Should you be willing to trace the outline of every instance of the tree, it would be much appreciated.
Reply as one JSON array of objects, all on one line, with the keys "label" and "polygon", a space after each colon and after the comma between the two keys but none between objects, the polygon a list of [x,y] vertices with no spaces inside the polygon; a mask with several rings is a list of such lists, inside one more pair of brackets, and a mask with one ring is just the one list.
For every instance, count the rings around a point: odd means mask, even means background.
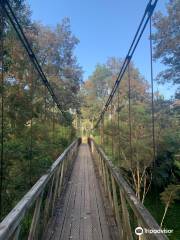
[{"label": "tree", "polygon": [[105,102],[108,95],[108,91],[110,90],[110,86],[112,79],[112,75],[110,71],[106,65],[104,64],[97,64],[95,69],[91,76],[84,83],[82,86],[81,93],[83,101],[82,111],[84,119],[84,127],[90,129],[88,130],[92,129],[97,119],[101,109],[103,106]]},{"label": "tree", "polygon": [[61,23],[58,24],[54,31],[50,28],[36,23],[35,28],[37,29],[37,33],[35,34],[33,43],[34,47],[43,66],[43,69],[46,73],[62,106],[63,110],[68,110],[69,108],[80,109],[80,103],[78,95],[82,81],[82,69],[79,65],[76,57],[74,54],[74,50],[77,45],[79,41],[73,34],[71,30],[70,21],[68,18],[64,18]]},{"label": "tree", "polygon": [[[147,173],[147,169],[150,165],[152,161],[152,152],[151,143],[149,138],[151,128],[144,127],[149,126],[151,117],[149,110],[149,100],[148,85],[147,83],[136,68],[132,62],[130,65],[130,72],[132,91],[131,90],[132,112],[132,140],[133,154],[132,158],[133,164],[131,167],[131,159],[129,143],[128,96],[128,76],[126,72],[119,89],[120,101],[120,106],[118,106],[118,98],[117,93],[114,97],[111,106],[108,108],[104,117],[104,138],[103,147],[113,162],[123,169],[126,174],[126,177],[130,179],[131,183],[134,188],[139,199],[143,201],[148,190],[151,176],[149,177]],[[112,57],[108,59],[106,63],[101,65],[97,65],[94,72],[84,84],[83,92],[85,104],[84,104],[82,109],[84,118],[85,126],[93,118],[94,125],[108,97],[119,72],[123,60]],[[120,125],[118,127],[117,118],[119,114]],[[97,131],[95,135],[100,134]],[[93,126],[91,123],[91,130]]]},{"label": "tree", "polygon": [[160,194],[161,196],[161,201],[164,203],[165,207],[163,216],[161,222],[160,226],[162,227],[165,217],[167,213],[168,208],[173,205],[174,201],[176,200],[180,200],[180,185],[175,185],[171,184],[166,187],[165,191]]},{"label": "tree", "polygon": [[160,83],[164,83],[169,82],[175,84],[179,84],[180,82],[180,48],[179,44],[180,40],[180,33],[179,29],[180,23],[180,1],[178,0],[169,0],[169,3],[167,5],[167,15],[163,15],[161,12],[157,12],[154,16],[153,20],[156,31],[153,35],[154,47],[154,58],[157,59],[161,59],[161,62],[168,68],[159,73],[158,80]]},{"label": "tree", "polygon": [[[0,123],[4,122],[3,126],[4,130],[3,139],[4,145],[0,144],[0,152],[3,145],[2,172],[2,185],[1,192],[3,209],[0,215],[0,219],[8,213],[20,199],[47,169],[61,152],[69,145],[75,135],[73,124],[73,112],[71,109],[80,109],[79,92],[82,76],[82,71],[77,61],[74,50],[79,41],[72,33],[70,23],[68,19],[64,19],[54,30],[46,26],[32,22],[29,8],[24,0],[10,1],[13,9],[43,69],[61,104],[62,108],[65,112],[66,118],[64,118],[53,102],[52,98],[45,87],[30,60],[17,35],[9,21],[5,15],[5,30],[3,35],[4,41],[4,51],[0,53],[4,58],[4,77],[0,89],[0,93],[4,90],[4,104],[3,114],[0,110]],[[2,136],[2,128],[0,128],[0,136]],[[0,97],[0,104],[2,104],[2,97]]]}]

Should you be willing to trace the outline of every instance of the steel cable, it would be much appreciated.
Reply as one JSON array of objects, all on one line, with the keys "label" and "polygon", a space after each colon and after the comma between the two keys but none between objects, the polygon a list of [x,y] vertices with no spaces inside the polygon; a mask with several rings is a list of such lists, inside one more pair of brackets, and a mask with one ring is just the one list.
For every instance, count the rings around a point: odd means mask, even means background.
[{"label": "steel cable", "polygon": [[12,9],[8,0],[0,0],[0,3],[3,9],[17,34],[29,57],[35,68],[39,74],[44,85],[45,85],[54,101],[61,112],[64,118],[67,120],[65,116],[64,111],[62,111],[62,107],[58,100],[57,96],[55,95],[54,91],[51,86],[44,73],[41,66],[38,61],[31,47],[29,42],[26,37],[20,24]]},{"label": "steel cable", "polygon": [[0,156],[1,154],[0,165],[0,218],[2,215],[2,202],[3,186],[3,182],[4,158],[4,16],[2,6],[0,9],[1,16],[0,19],[0,60],[1,66],[0,65],[1,74],[1,140],[0,138],[1,146],[1,151]]},{"label": "steel cable", "polygon": [[96,128],[101,120],[102,118],[102,117],[110,104],[115,93],[122,79],[129,64],[136,49],[143,34],[149,20],[153,13],[155,8],[158,1],[159,0],[154,0],[154,2],[151,0],[150,0],[147,5],[144,13],[137,30],[134,37],[127,54],[123,63],[121,67],[120,71],[112,89],[107,101],[96,123],[94,128]]},{"label": "steel cable", "polygon": [[133,157],[132,148],[132,122],[131,107],[131,82],[130,69],[130,65],[128,65],[128,109],[129,125],[129,142],[130,150],[130,154],[131,170],[132,168],[132,155]]},{"label": "steel cable", "polygon": [[150,58],[151,74],[151,101],[152,117],[152,138],[153,154],[153,164],[155,167],[156,151],[155,134],[155,118],[154,114],[155,116],[154,101],[154,85],[153,68],[153,57],[152,40],[152,20],[150,16],[150,23],[149,27],[150,31]]}]

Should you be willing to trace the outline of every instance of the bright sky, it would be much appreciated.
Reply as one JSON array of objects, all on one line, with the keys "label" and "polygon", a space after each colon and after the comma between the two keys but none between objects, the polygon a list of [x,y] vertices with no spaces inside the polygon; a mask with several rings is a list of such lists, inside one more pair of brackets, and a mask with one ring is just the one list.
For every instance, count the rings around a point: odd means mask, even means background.
[{"label": "bright sky", "polygon": [[[139,1],[131,0],[56,0],[50,1],[38,0],[27,0],[32,10],[32,18],[45,24],[53,27],[65,17],[69,17],[71,21],[72,31],[80,41],[80,42],[75,51],[79,64],[83,67],[84,73],[84,81],[93,72],[97,63],[105,63],[108,57],[125,57],[131,42],[141,18],[148,1],[149,0],[137,0]],[[139,68],[141,73],[148,81],[150,76],[149,53],[148,28],[141,41],[133,59],[135,65]],[[165,13],[165,5],[168,0],[159,0],[156,10],[159,10]],[[159,90],[164,93],[166,97],[170,97],[174,91],[165,87],[158,87]],[[155,75],[163,67],[159,64],[155,62],[154,67]]]}]

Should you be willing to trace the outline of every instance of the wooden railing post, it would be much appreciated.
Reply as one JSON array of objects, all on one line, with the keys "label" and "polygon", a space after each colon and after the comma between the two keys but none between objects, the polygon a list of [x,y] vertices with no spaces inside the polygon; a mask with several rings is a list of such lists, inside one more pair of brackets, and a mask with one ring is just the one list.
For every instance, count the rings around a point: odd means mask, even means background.
[{"label": "wooden railing post", "polygon": [[64,161],[61,165],[61,170],[60,179],[58,191],[58,195],[59,197],[61,192],[63,180],[64,172]]},{"label": "wooden railing post", "polygon": [[21,229],[21,225],[19,225],[15,231],[12,238],[10,239],[13,240],[18,240],[19,238],[20,231]]},{"label": "wooden railing post", "polygon": [[122,209],[123,225],[123,239],[126,240],[133,240],[131,229],[130,223],[128,210],[126,204],[126,200],[122,191],[120,190],[121,203]]},{"label": "wooden railing post", "polygon": [[48,191],[47,196],[45,201],[44,216],[43,224],[45,227],[48,221],[50,209],[50,207],[52,200],[52,195],[54,182],[55,176],[53,175]]},{"label": "wooden railing post", "polygon": [[37,234],[39,224],[38,226],[38,223],[40,214],[40,210],[43,196],[43,192],[42,192],[39,197],[38,197],[36,201],[34,213],[33,218],[31,224],[30,230],[28,238],[28,240],[35,240],[37,239],[36,236],[38,233]]},{"label": "wooden railing post", "polygon": [[52,209],[51,213],[53,216],[54,207],[58,193],[59,179],[60,173],[60,169],[61,171],[60,167],[59,167],[55,175],[55,186],[52,202]]},{"label": "wooden railing post", "polygon": [[114,204],[115,216],[119,232],[120,239],[123,239],[123,235],[122,224],[120,216],[118,201],[117,194],[116,184],[113,176],[112,175],[111,173],[112,188],[113,190],[113,198]]},{"label": "wooden railing post", "polygon": [[107,186],[109,201],[110,203],[113,210],[114,206],[111,192],[111,186],[109,172],[107,167],[105,164],[105,170],[107,182]]},{"label": "wooden railing post", "polygon": [[98,169],[100,177],[102,177],[103,176],[102,171],[102,160],[100,155],[98,154],[96,161],[98,164]]},{"label": "wooden railing post", "polygon": [[91,143],[92,154],[94,154],[94,142],[92,140]]},{"label": "wooden railing post", "polygon": [[62,176],[66,176],[67,164],[67,153],[64,160],[64,171],[63,169],[64,175]]},{"label": "wooden railing post", "polygon": [[70,160],[71,151],[72,151],[74,150],[72,149],[70,149],[72,150],[66,154],[66,172],[67,174],[69,169],[70,163],[69,164]]},{"label": "wooden railing post", "polygon": [[108,193],[107,179],[107,176],[105,168],[105,164],[103,160],[104,159],[101,159],[102,163],[102,173],[104,185],[105,192]]}]

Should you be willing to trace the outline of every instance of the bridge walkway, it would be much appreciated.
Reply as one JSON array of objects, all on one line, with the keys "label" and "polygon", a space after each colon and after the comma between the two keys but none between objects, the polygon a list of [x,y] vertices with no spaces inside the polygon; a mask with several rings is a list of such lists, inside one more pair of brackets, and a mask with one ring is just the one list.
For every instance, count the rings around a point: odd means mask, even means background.
[{"label": "bridge walkway", "polygon": [[75,161],[71,176],[70,178],[63,197],[58,201],[56,206],[55,213],[45,235],[45,240],[65,240],[69,239],[82,240],[109,240],[114,238],[110,230],[110,226],[108,225],[107,216],[104,205],[103,199],[98,181],[95,171],[93,161],[87,144],[81,144],[78,155]]}]

